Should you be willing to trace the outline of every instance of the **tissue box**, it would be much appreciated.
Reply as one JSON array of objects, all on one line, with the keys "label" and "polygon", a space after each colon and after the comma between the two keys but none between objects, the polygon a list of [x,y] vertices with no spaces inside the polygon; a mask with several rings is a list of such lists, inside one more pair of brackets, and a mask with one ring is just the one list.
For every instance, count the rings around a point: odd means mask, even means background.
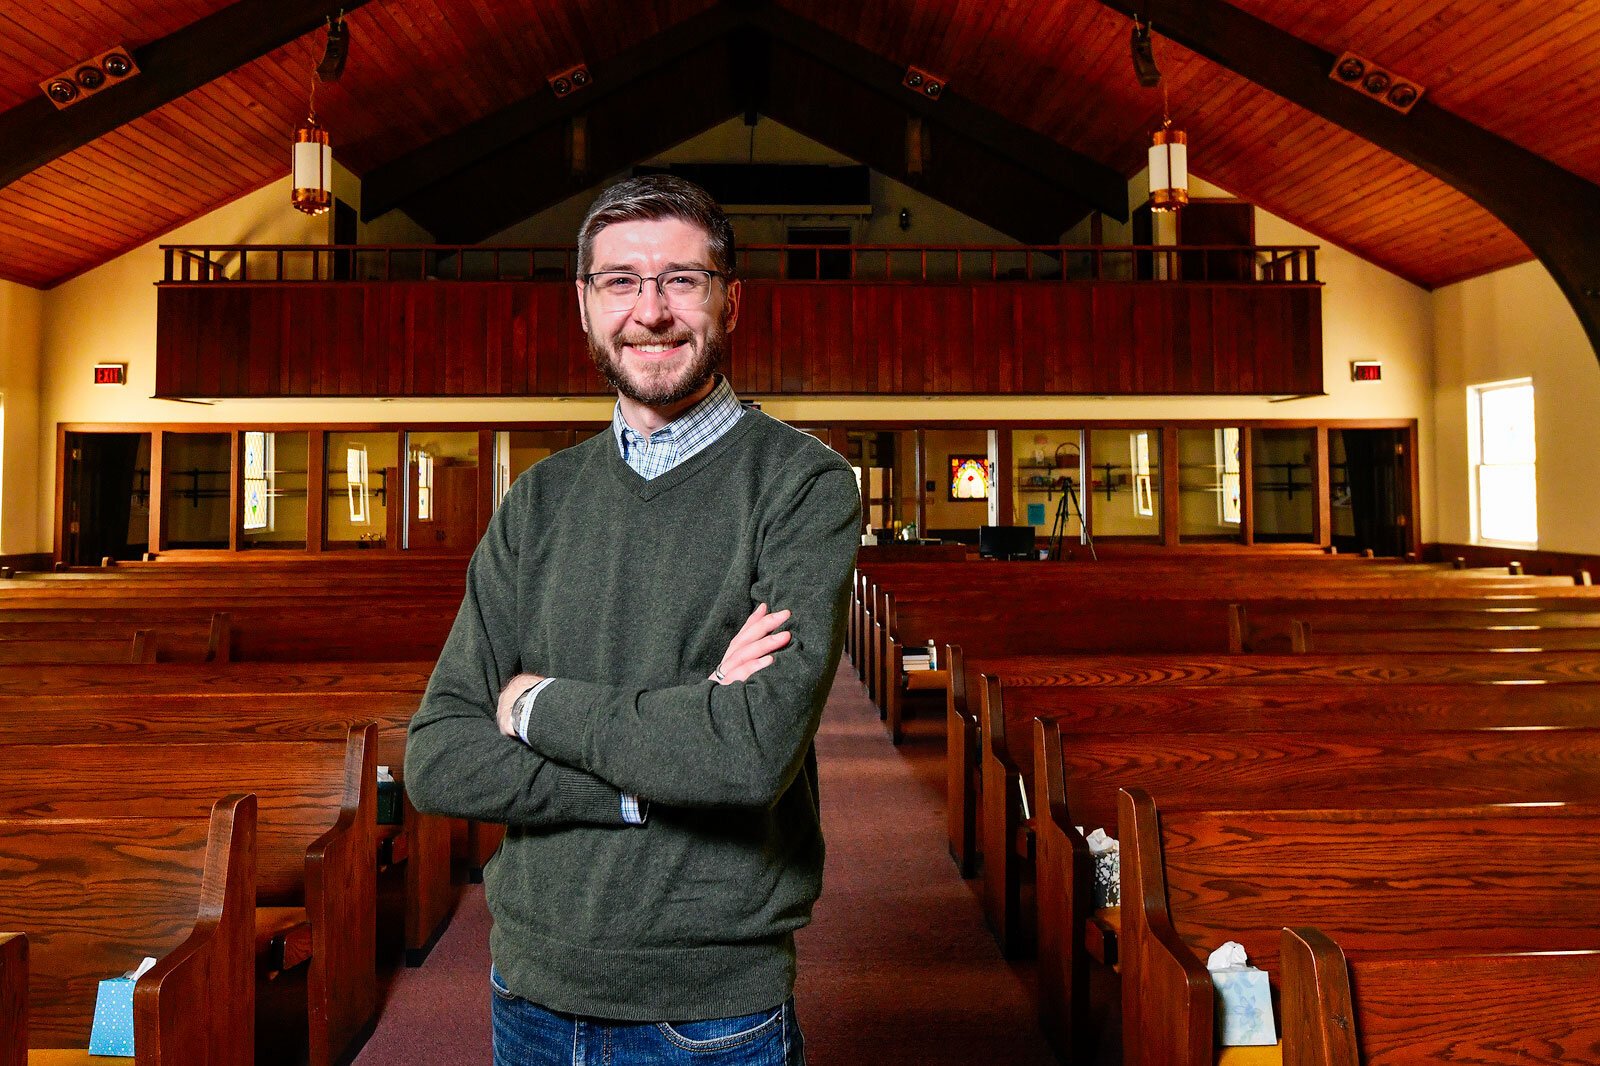
[{"label": "tissue box", "polygon": [[135,981],[131,976],[99,981],[88,1051],[90,1055],[131,1057],[135,1055],[134,1042],[132,1000]]},{"label": "tissue box", "polygon": [[1095,908],[1115,907],[1120,905],[1120,855],[1118,850],[1113,848],[1093,856],[1093,904]]},{"label": "tissue box", "polygon": [[1272,1045],[1277,1042],[1272,1007],[1269,979],[1266,972],[1255,967],[1243,966],[1210,971],[1215,991],[1218,1043],[1223,1046]]},{"label": "tissue box", "polygon": [[381,825],[397,825],[402,823],[402,787],[399,781],[378,781],[377,788],[376,822]]}]

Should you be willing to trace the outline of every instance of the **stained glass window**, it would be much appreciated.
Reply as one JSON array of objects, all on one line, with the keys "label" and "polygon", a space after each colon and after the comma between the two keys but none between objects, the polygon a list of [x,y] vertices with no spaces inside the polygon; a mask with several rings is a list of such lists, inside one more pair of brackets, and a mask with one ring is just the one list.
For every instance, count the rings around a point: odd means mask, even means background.
[{"label": "stained glass window", "polygon": [[273,526],[273,477],[275,473],[273,454],[273,435],[265,432],[247,432],[243,434],[244,468],[244,518],[243,529],[248,530],[271,530]]},{"label": "stained glass window", "polygon": [[417,520],[427,521],[432,519],[432,512],[434,477],[434,465],[432,455],[425,451],[418,451],[416,457],[417,481]]},{"label": "stained glass window", "polygon": [[1241,492],[1241,462],[1240,429],[1231,427],[1215,429],[1216,458],[1221,477],[1221,489],[1218,502],[1220,524],[1240,525],[1242,521]]},{"label": "stained glass window", "polygon": [[992,481],[992,465],[986,457],[951,455],[949,459],[950,468],[949,497],[950,501],[980,501],[989,499]]}]

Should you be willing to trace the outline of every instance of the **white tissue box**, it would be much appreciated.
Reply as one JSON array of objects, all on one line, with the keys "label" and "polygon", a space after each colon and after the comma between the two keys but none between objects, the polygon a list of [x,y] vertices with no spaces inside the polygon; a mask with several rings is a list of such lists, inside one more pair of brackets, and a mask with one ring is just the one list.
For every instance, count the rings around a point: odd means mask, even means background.
[{"label": "white tissue box", "polygon": [[1265,971],[1247,965],[1211,970],[1215,993],[1217,1041],[1222,1046],[1274,1045],[1277,1041],[1272,1006],[1269,978]]}]

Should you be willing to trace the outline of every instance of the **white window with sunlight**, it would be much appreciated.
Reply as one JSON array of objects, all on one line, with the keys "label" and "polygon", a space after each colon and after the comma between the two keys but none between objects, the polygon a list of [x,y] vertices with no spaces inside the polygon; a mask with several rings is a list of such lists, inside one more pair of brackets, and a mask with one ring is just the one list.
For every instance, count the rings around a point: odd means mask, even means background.
[{"label": "white window with sunlight", "polygon": [[1535,546],[1538,540],[1534,393],[1531,378],[1468,387],[1473,534],[1475,542]]}]

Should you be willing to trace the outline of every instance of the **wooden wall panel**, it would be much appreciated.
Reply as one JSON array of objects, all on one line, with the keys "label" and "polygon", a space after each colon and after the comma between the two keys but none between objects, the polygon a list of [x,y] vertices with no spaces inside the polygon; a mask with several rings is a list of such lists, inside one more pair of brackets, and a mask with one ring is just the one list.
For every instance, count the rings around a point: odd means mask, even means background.
[{"label": "wooden wall panel", "polygon": [[[1005,395],[1313,394],[1322,392],[1319,285],[1208,285],[1180,283],[773,284],[746,287],[739,324],[730,338],[729,372],[738,390],[749,395]],[[591,363],[570,286],[560,283],[432,282],[162,285],[158,297],[157,395],[175,397],[602,395],[609,391]]]}]

